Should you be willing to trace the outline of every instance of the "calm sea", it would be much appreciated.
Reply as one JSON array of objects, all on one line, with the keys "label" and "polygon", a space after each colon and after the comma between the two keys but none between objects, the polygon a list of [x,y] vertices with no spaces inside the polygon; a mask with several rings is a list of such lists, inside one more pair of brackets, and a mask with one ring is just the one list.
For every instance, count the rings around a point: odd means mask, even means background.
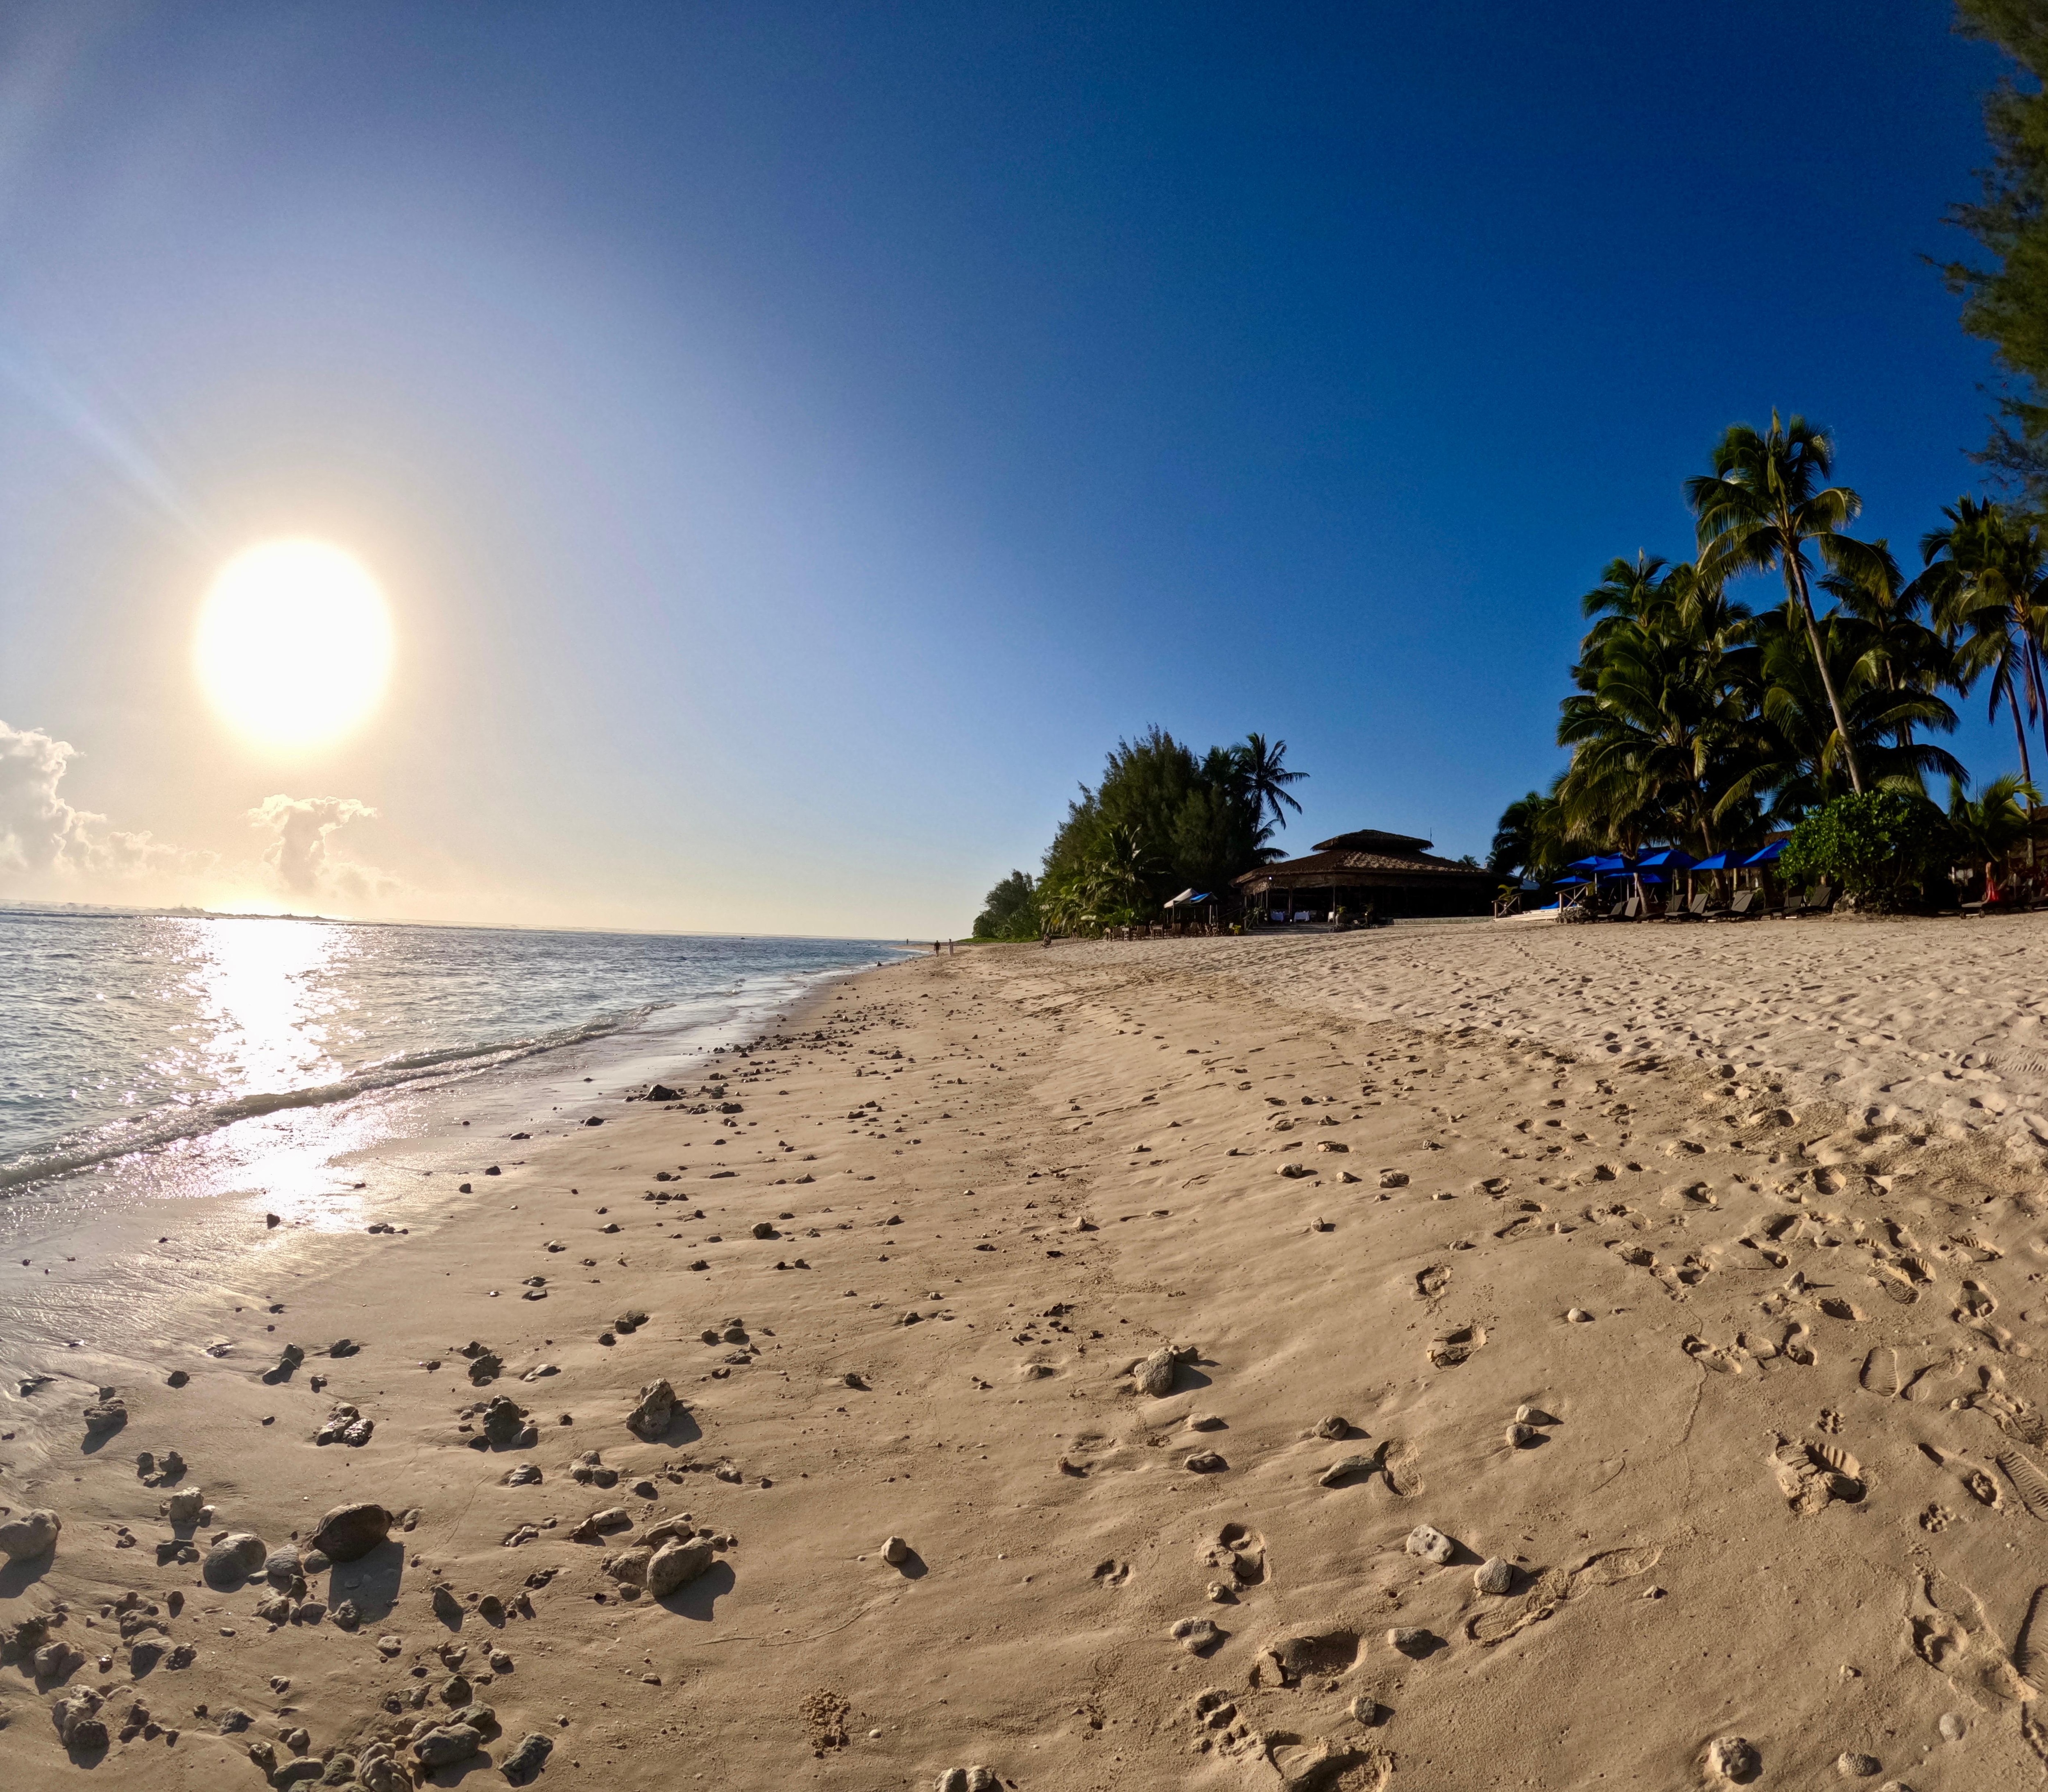
[{"label": "calm sea", "polygon": [[97,1198],[217,1192],[230,1185],[333,1178],[338,1156],[475,1112],[513,1111],[541,1078],[619,1084],[673,1072],[713,1044],[745,1035],[819,979],[899,955],[882,942],[603,934],[0,908],[0,1194],[16,1221],[37,1199],[90,1189]]}]

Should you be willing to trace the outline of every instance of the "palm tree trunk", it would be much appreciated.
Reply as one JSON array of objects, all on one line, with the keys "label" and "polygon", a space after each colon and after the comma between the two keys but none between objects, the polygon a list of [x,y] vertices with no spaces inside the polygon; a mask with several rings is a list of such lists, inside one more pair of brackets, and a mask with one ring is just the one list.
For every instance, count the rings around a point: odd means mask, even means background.
[{"label": "palm tree trunk", "polygon": [[[2031,790],[2032,784],[2030,758],[2020,711],[2019,693],[2008,680],[2007,692],[2020,754],[2022,775]],[[2034,804],[2031,795],[2028,799],[2028,815],[2027,862],[2031,867],[2034,863],[2034,843],[2033,832]]]},{"label": "palm tree trunk", "polygon": [[1851,778],[1853,790],[1860,795],[1864,790],[1860,769],[1838,696],[1824,655],[1816,619],[1808,592],[1804,567],[1794,552],[1782,554],[1787,582],[1804,619],[1815,665],[1831,710]]}]

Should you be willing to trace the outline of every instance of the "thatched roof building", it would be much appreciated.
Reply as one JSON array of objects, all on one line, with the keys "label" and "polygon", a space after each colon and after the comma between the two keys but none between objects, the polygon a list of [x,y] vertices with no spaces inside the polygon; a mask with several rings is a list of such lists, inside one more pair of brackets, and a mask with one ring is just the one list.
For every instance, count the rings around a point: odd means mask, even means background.
[{"label": "thatched roof building", "polygon": [[1379,917],[1417,917],[1484,914],[1490,911],[1494,880],[1487,871],[1431,855],[1427,840],[1363,828],[1320,841],[1310,854],[1247,871],[1234,881],[1247,905],[1257,909],[1263,898],[1273,910],[1325,912],[1338,906],[1359,912],[1370,906]]}]

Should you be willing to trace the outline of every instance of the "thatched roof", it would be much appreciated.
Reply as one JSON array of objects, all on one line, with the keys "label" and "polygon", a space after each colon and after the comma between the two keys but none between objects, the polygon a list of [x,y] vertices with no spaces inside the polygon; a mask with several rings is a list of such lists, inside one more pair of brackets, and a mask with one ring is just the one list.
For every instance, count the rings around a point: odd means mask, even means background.
[{"label": "thatched roof", "polygon": [[1416,849],[1429,842],[1363,829],[1323,843],[1313,854],[1249,871],[1235,879],[1237,887],[1249,891],[1272,888],[1387,887],[1476,881],[1490,887],[1491,879],[1484,868],[1460,865]]},{"label": "thatched roof", "polygon": [[1354,851],[1412,854],[1425,851],[1433,844],[1426,838],[1404,836],[1370,829],[1363,829],[1342,834],[1314,844],[1315,852]]}]

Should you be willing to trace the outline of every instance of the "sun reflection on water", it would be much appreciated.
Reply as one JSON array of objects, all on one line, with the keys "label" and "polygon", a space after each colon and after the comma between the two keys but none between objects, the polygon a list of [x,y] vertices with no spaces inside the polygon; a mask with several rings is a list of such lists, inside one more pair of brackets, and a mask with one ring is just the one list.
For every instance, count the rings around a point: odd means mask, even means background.
[{"label": "sun reflection on water", "polygon": [[200,922],[202,957],[191,975],[206,1034],[195,1043],[209,1061],[213,1086],[227,1096],[299,1088],[338,1080],[346,1071],[332,1051],[339,1015],[333,987],[355,948],[345,929],[324,924],[255,919]]}]

